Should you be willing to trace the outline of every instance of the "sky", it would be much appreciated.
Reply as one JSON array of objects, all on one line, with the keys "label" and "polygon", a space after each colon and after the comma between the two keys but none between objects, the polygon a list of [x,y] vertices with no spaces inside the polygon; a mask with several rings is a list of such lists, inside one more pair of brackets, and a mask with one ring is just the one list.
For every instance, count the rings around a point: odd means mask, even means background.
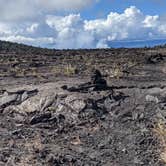
[{"label": "sky", "polygon": [[137,41],[155,40],[166,39],[166,0],[91,0],[0,0],[0,40],[3,40],[21,43],[36,46],[59,49],[96,48],[106,48],[111,47],[110,43],[118,41],[128,42]]}]

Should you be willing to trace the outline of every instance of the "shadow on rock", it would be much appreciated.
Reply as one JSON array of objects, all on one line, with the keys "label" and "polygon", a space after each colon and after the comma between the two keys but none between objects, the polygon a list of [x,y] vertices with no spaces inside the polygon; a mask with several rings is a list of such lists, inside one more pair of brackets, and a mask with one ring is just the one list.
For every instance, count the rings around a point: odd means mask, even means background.
[{"label": "shadow on rock", "polygon": [[70,92],[81,92],[96,91],[109,90],[113,89],[107,85],[107,81],[102,77],[106,77],[104,76],[103,76],[99,70],[95,70],[92,74],[90,82],[84,83],[79,85],[75,87],[67,87],[67,85],[62,86],[62,89],[67,90]]}]

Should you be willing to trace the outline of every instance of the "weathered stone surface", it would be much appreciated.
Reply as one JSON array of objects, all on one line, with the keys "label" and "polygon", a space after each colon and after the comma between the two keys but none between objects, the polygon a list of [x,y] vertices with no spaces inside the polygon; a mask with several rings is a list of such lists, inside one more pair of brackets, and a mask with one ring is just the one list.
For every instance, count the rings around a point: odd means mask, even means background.
[{"label": "weathered stone surface", "polygon": [[9,95],[6,94],[0,97],[0,107],[4,107],[10,105],[11,103],[16,101],[18,97],[18,95],[17,94]]},{"label": "weathered stone surface", "polygon": [[36,90],[28,91],[24,90],[20,90],[13,92],[11,92],[5,91],[3,95],[0,96],[0,108],[3,109],[7,108],[8,107],[12,107],[13,105],[13,110],[15,106],[18,105],[19,105],[25,101],[29,98],[37,94],[38,92],[38,90],[34,89]]},{"label": "weathered stone surface", "polygon": [[22,102],[26,100],[26,98],[27,100],[29,96],[27,91],[26,91],[22,94],[21,99]]},{"label": "weathered stone surface", "polygon": [[155,96],[150,95],[146,95],[146,101],[149,102],[153,102],[158,103],[159,101],[159,99]]},{"label": "weathered stone surface", "polygon": [[[166,94],[164,90],[166,91],[166,50],[165,46],[150,48],[129,49],[125,48],[116,49],[74,50],[53,50],[33,48],[20,45],[8,43],[0,44],[0,97],[18,94],[16,101],[10,100],[5,102],[0,110],[0,165],[36,166],[44,165],[52,166],[56,165],[73,166],[161,166],[165,165],[162,160],[160,152],[164,152],[165,148],[162,138],[165,132],[166,122]],[[147,95],[153,96],[151,100],[146,100]],[[32,89],[38,89],[38,92],[32,92]],[[97,69],[101,71],[92,73]],[[111,87],[106,88],[106,84]]]},{"label": "weathered stone surface", "polygon": [[51,94],[50,96],[47,96],[40,99],[40,105],[41,111],[40,109],[41,113],[43,111],[52,105],[56,103],[57,97],[55,94]]},{"label": "weathered stone surface", "polygon": [[86,104],[83,98],[80,97],[82,96],[74,95],[75,94],[67,96],[67,98],[65,100],[65,104],[66,104],[70,107],[72,108],[70,109],[74,109],[73,110],[78,112],[85,108]]}]

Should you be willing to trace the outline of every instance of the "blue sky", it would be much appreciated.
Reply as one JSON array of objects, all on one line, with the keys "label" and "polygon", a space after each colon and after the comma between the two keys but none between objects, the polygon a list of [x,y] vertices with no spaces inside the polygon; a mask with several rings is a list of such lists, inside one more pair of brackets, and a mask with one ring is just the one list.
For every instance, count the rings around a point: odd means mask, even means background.
[{"label": "blue sky", "polygon": [[157,40],[157,41],[166,39],[166,0],[91,0],[26,0],[0,0],[0,39],[3,40],[17,42],[37,46],[62,49],[60,48],[100,48],[111,47],[111,43],[116,42],[123,41],[123,45],[127,41],[143,41],[146,45],[146,41]]},{"label": "blue sky", "polygon": [[92,19],[106,17],[111,11],[114,12],[122,13],[124,10],[130,6],[135,6],[139,9],[145,14],[156,15],[165,15],[166,13],[166,1],[164,0],[102,0],[97,3],[91,6],[86,9],[82,10],[81,15],[82,13],[83,18],[88,19]]}]

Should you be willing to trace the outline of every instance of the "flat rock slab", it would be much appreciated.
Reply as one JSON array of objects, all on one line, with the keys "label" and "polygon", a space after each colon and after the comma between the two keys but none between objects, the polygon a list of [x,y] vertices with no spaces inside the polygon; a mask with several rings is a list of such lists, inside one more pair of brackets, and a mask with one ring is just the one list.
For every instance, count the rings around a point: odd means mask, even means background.
[{"label": "flat rock slab", "polygon": [[10,105],[10,103],[15,102],[17,99],[18,95],[17,94],[9,95],[5,94],[5,95],[0,96],[0,107],[2,107],[6,105]]}]

